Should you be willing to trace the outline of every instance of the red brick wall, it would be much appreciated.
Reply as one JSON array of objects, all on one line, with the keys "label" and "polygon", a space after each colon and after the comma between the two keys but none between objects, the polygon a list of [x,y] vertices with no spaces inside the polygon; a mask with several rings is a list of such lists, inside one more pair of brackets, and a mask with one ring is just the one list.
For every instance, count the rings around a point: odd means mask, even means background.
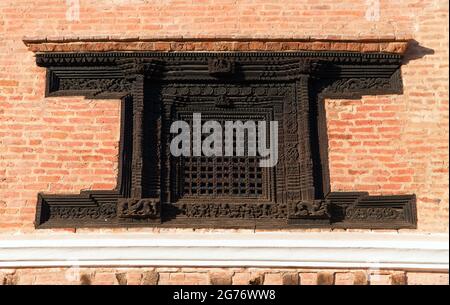
[{"label": "red brick wall", "polygon": [[448,273],[416,272],[397,270],[364,270],[360,269],[348,270],[336,270],[330,269],[326,270],[285,268],[276,270],[268,268],[155,268],[85,268],[74,267],[70,268],[34,268],[12,269],[0,269],[0,285],[5,284],[84,284],[107,285],[181,285],[185,284],[200,285],[214,284],[219,285],[300,285],[394,285],[417,284],[448,285],[449,280]]},{"label": "red brick wall", "polygon": [[334,190],[368,190],[372,193],[416,193],[418,197],[419,231],[448,231],[448,2],[444,0],[426,1],[380,1],[380,11],[376,11],[378,0],[326,1],[273,1],[257,0],[249,1],[217,0],[192,1],[174,0],[151,1],[135,0],[80,0],[79,20],[70,20],[72,10],[77,1],[49,0],[2,0],[0,6],[0,232],[31,231],[37,192],[78,192],[82,189],[108,189],[114,186],[117,167],[117,147],[119,124],[119,104],[113,101],[94,101],[76,97],[64,98],[44,98],[44,70],[35,66],[33,55],[22,42],[23,36],[56,37],[68,36],[72,37],[155,38],[273,38],[392,39],[414,39],[434,53],[409,62],[402,68],[405,91],[403,95],[395,96],[366,97],[361,100],[326,101],[329,131],[331,183]]}]

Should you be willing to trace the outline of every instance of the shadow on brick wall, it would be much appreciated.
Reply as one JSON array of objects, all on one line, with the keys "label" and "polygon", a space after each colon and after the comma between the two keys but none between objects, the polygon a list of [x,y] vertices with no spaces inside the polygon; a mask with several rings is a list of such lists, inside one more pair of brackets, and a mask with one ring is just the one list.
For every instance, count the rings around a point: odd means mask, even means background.
[{"label": "shadow on brick wall", "polygon": [[427,55],[431,55],[435,54],[435,50],[420,45],[418,41],[414,40],[412,40],[408,42],[408,44],[407,49],[404,55],[403,64],[405,65],[409,63],[409,61],[418,59],[422,58]]}]

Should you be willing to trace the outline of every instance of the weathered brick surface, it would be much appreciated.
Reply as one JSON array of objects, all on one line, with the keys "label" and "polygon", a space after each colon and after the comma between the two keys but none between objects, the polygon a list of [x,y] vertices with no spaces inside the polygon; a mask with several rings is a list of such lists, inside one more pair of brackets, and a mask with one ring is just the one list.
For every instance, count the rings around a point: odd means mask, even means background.
[{"label": "weathered brick surface", "polygon": [[[139,283],[146,285],[155,285],[157,284],[159,279],[159,275],[158,272],[154,271],[147,271],[149,272],[144,272],[141,277],[140,276],[141,282]],[[139,271],[137,271],[137,274],[139,274]]]},{"label": "weathered brick surface", "polygon": [[371,272],[369,275],[369,281],[370,285],[391,285],[391,275],[390,273],[385,271],[386,272]]},{"label": "weathered brick surface", "polygon": [[411,285],[449,285],[449,274],[447,273],[430,273],[428,274],[424,273],[412,272],[408,272],[407,275],[407,283]]},{"label": "weathered brick surface", "polygon": [[394,273],[391,277],[392,286],[393,285],[406,285],[407,283],[407,276],[405,272],[397,272],[399,273]]},{"label": "weathered brick surface", "polygon": [[286,273],[282,275],[282,284],[285,285],[299,285],[299,274],[297,273]]},{"label": "weathered brick surface", "polygon": [[304,272],[300,273],[300,285],[317,285],[318,283],[318,275],[317,273],[307,272]]},{"label": "weathered brick surface", "polygon": [[335,278],[335,277],[334,273],[326,271],[322,271],[324,272],[319,272],[317,275],[317,284],[320,285],[330,285],[334,284]]},{"label": "weathered brick surface", "polygon": [[367,285],[368,283],[368,278],[366,272],[361,271],[357,271],[353,273],[353,277],[354,281],[353,284],[356,285]]},{"label": "weathered brick surface", "polygon": [[[95,268],[38,268],[0,269],[0,285],[25,284],[84,284],[107,285],[181,285],[190,284],[247,285],[251,283],[258,285],[314,285],[318,284],[335,285],[355,285],[368,283],[372,285],[407,284],[413,285],[422,284],[448,284],[448,273],[412,272],[406,272],[395,270],[372,271],[368,270],[335,270],[299,269],[279,270],[275,268],[264,269],[254,268],[250,269],[244,268],[223,268],[217,271],[210,268],[186,268],[170,270],[166,268],[149,268],[145,267],[135,268],[108,268],[99,267]],[[365,280],[357,280],[358,277]]]},{"label": "weathered brick surface", "polygon": [[281,273],[266,273],[264,277],[264,284],[267,285],[279,285],[283,284],[283,274]]},{"label": "weathered brick surface", "polygon": [[[120,108],[118,102],[107,100],[91,100],[78,97],[62,97],[44,98],[45,70],[35,65],[34,55],[22,41],[23,37],[48,37],[47,43],[29,46],[34,50],[42,46],[50,50],[64,50],[58,42],[61,38],[70,43],[70,49],[85,48],[81,40],[101,41],[102,48],[193,51],[210,50],[275,50],[322,49],[403,52],[405,39],[414,39],[421,45],[409,49],[402,71],[404,95],[368,96],[358,100],[326,100],[332,190],[366,190],[373,194],[416,193],[418,201],[418,230],[429,232],[448,232],[448,55],[448,1],[437,0],[423,1],[410,0],[394,1],[380,1],[380,10],[376,11],[378,1],[351,0],[339,1],[256,0],[252,1],[216,0],[193,1],[93,0],[2,0],[0,4],[0,141],[0,233],[32,232],[37,193],[76,193],[85,189],[112,189],[116,181]],[[22,269],[13,274],[0,274],[1,282],[40,283],[63,280],[48,275],[52,268],[47,273],[42,269]],[[202,273],[188,272],[175,277],[170,269],[151,275],[148,282],[187,283],[208,283],[210,278]],[[118,284],[115,270],[87,270],[76,283]],[[403,282],[404,276],[380,275],[377,281],[375,275],[358,273],[353,275],[354,282]],[[448,281],[448,276],[408,272],[405,277],[409,283],[432,281]],[[248,283],[255,280],[254,275],[237,270],[232,277],[232,283]],[[299,274],[300,284],[315,283],[320,279],[314,271]],[[146,282],[142,274],[130,274],[125,271],[127,284]],[[350,274],[335,275],[335,281],[350,282]],[[43,235],[55,232],[75,233],[73,229],[40,231]],[[196,38],[199,42],[186,44],[180,40]],[[80,2],[79,19],[75,7],[75,2]],[[117,232],[123,229],[95,231],[98,232]],[[137,231],[159,231],[154,229],[133,229]],[[261,280],[275,280],[275,275]],[[54,275],[64,271],[57,269]]]},{"label": "weathered brick surface", "polygon": [[247,272],[235,272],[232,279],[232,284],[237,285],[248,285],[250,281],[251,277],[251,274]]},{"label": "weathered brick surface", "polygon": [[354,274],[350,272],[339,272],[335,274],[335,284],[338,285],[352,285],[355,283]]},{"label": "weathered brick surface", "polygon": [[211,272],[209,277],[210,279],[210,284],[215,285],[231,285],[232,283],[232,279],[233,273],[225,272]]}]

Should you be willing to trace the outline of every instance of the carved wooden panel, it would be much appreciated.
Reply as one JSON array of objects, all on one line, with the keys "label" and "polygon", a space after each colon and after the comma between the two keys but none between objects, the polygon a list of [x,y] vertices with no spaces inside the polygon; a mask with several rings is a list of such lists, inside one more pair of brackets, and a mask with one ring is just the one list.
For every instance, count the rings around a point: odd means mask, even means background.
[{"label": "carved wooden panel", "polygon": [[[122,226],[282,228],[297,227],[382,228],[414,228],[416,224],[415,195],[370,196],[366,193],[330,192],[328,172],[327,137],[323,101],[325,97],[354,98],[366,94],[402,94],[402,85],[400,72],[401,56],[381,53],[308,52],[190,53],[114,52],[109,53],[51,53],[37,54],[37,64],[47,68],[46,96],[81,95],[91,98],[106,98],[121,99],[122,109],[120,152],[120,168],[116,189],[109,191],[90,191],[75,195],[55,195],[39,194],[36,215],[36,227],[41,228],[61,227]],[[173,157],[169,150],[171,138],[170,125],[177,120],[192,121],[193,113],[201,113],[203,119],[243,121],[251,120],[278,121],[279,157],[276,167],[258,167],[259,156]]]}]

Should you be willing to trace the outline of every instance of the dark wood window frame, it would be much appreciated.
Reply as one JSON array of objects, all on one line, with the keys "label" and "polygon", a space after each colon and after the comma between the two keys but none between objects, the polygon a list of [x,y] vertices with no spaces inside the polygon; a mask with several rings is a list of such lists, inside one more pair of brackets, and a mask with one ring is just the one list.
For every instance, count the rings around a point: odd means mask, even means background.
[{"label": "dark wood window frame", "polygon": [[[46,96],[84,96],[88,98],[120,99],[122,104],[120,143],[119,171],[116,189],[108,191],[83,191],[78,195],[47,194],[39,193],[35,224],[37,228],[76,227],[122,227],[145,226],[178,227],[273,228],[321,227],[386,229],[415,228],[417,223],[415,195],[369,196],[368,192],[331,192],[328,168],[328,146],[324,98],[358,98],[363,95],[402,94],[401,66],[402,55],[388,53],[306,52],[237,52],[233,53],[213,52],[151,52],[37,53],[36,58],[37,65],[47,68]],[[272,199],[268,202],[216,202],[212,200],[193,200],[177,202],[173,184],[179,183],[168,148],[167,123],[173,120],[174,109],[193,110],[188,107],[204,101],[209,108],[224,109],[228,107],[256,107],[270,110],[280,123],[280,164],[276,167],[273,180],[268,187]]]}]

